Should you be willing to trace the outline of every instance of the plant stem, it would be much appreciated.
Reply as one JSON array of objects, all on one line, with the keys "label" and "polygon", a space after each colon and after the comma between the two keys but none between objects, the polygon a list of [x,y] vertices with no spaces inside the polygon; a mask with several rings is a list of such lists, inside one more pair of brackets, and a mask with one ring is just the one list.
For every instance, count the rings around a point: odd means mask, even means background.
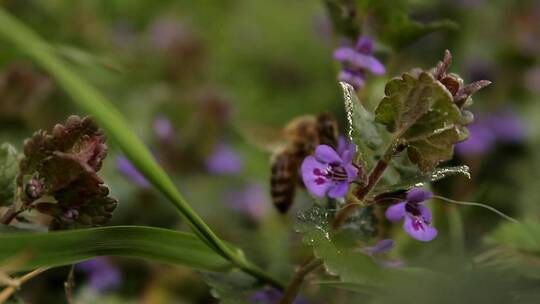
[{"label": "plant stem", "polygon": [[23,284],[33,278],[48,270],[50,268],[46,267],[42,267],[30,272],[19,278],[13,280],[18,283],[17,284],[16,286],[9,286],[3,289],[0,293],[0,304],[4,303],[5,301],[9,299],[14,292]]},{"label": "plant stem", "polygon": [[[368,176],[368,180],[366,185],[357,189],[354,194],[359,201],[363,201],[370,192],[378,182],[391,161],[392,158],[398,150],[395,144],[391,144],[376,164]],[[332,228],[335,230],[341,226],[358,205],[351,202],[349,202],[345,207],[338,212],[332,224]]]},{"label": "plant stem", "polygon": [[17,215],[18,215],[24,211],[24,209],[23,209],[16,211],[16,207],[13,203],[3,215],[1,219],[0,218],[0,223],[4,224],[5,225],[9,225],[13,219],[15,219]]},{"label": "plant stem", "polygon": [[292,304],[297,295],[305,277],[308,274],[312,271],[323,265],[323,261],[312,256],[308,258],[296,272],[289,284],[285,290],[282,298],[278,304]]}]

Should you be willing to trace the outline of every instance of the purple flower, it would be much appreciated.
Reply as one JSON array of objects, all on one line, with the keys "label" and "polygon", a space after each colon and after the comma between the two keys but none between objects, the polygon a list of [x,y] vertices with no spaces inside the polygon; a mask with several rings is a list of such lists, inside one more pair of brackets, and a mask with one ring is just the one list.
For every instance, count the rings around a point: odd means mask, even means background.
[{"label": "purple flower", "polygon": [[[284,294],[280,290],[273,288],[268,288],[257,292],[250,296],[249,301],[255,304],[274,304],[279,302]],[[293,304],[308,304],[307,300],[303,298],[298,296],[293,302]]]},{"label": "purple flower", "polygon": [[121,281],[121,274],[118,268],[113,265],[108,258],[104,257],[96,257],[96,258],[79,263],[75,265],[75,269],[79,270],[87,274],[88,278],[89,286],[98,292],[102,293],[108,290],[116,287],[120,285]]},{"label": "purple flower", "polygon": [[380,241],[374,246],[372,247],[366,247],[361,250],[368,255],[372,256],[373,255],[382,253],[386,253],[392,249],[395,245],[395,241],[391,239],[384,239]]},{"label": "purple flower", "polygon": [[179,24],[175,21],[171,19],[159,19],[150,25],[149,33],[152,45],[161,50],[171,48],[177,41],[183,35],[185,35],[185,29]]},{"label": "purple flower", "polygon": [[315,155],[306,157],[302,163],[301,170],[304,183],[310,192],[319,197],[323,197],[327,195],[332,198],[336,198],[345,196],[349,187],[349,183],[355,180],[358,175],[358,169],[353,165],[352,160],[356,153],[356,146],[341,140],[337,152],[331,147],[327,145],[319,145],[315,151]]},{"label": "purple flower", "polygon": [[430,241],[437,236],[437,229],[431,226],[432,216],[430,209],[426,207],[421,203],[432,198],[432,193],[421,188],[415,188],[410,190],[407,194],[406,200],[398,203],[388,208],[385,214],[387,219],[393,222],[397,222],[404,218],[404,230],[415,239],[422,241]]},{"label": "purple flower", "polygon": [[245,214],[254,219],[259,219],[264,217],[268,214],[269,208],[268,210],[269,203],[267,198],[266,193],[261,185],[257,183],[250,183],[241,190],[232,192],[228,194],[227,201],[228,205],[235,210]]},{"label": "purple flower", "polygon": [[339,73],[338,78],[341,81],[347,82],[356,89],[362,88],[365,84],[366,72],[370,72],[376,75],[381,75],[385,73],[385,67],[378,59],[373,56],[373,42],[370,38],[362,36],[359,39],[355,47],[346,46],[338,48],[334,52],[333,57],[343,65],[343,70]]},{"label": "purple flower", "polygon": [[171,140],[174,136],[174,128],[170,120],[167,118],[163,116],[159,116],[154,119],[153,124],[153,128],[156,135],[160,140],[166,141]]},{"label": "purple flower", "polygon": [[206,161],[206,167],[209,172],[216,174],[223,174],[221,175],[234,174],[239,173],[243,168],[243,161],[238,153],[230,146],[226,144],[219,144],[216,148],[213,154],[208,157]]},{"label": "purple flower", "polygon": [[486,115],[478,117],[475,122],[468,126],[470,135],[467,140],[456,145],[456,154],[463,156],[471,156],[484,154],[488,152],[494,147],[497,142],[505,144],[512,143],[521,143],[525,138],[525,127],[523,121],[514,113],[508,109],[501,109]]},{"label": "purple flower", "polygon": [[404,265],[403,260],[394,260],[382,259],[376,256],[378,255],[388,253],[395,245],[395,241],[391,239],[383,239],[376,244],[372,247],[366,247],[361,249],[362,252],[373,258],[376,263],[382,267],[387,268],[398,268]]},{"label": "purple flower", "polygon": [[116,159],[116,165],[118,170],[126,177],[137,185],[141,187],[146,188],[150,187],[150,183],[147,180],[135,167],[125,156],[118,155]]}]

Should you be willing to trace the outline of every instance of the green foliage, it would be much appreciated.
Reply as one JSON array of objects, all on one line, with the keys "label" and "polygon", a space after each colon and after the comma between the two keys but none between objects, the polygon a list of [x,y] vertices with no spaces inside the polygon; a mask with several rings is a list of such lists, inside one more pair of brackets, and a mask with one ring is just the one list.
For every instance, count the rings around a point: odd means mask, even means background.
[{"label": "green foliage", "polygon": [[19,169],[18,167],[19,155],[16,149],[11,145],[7,143],[3,143],[0,147],[0,205],[4,205],[11,204],[15,193],[15,182]]},{"label": "green foliage", "polygon": [[379,129],[378,125],[374,123],[374,118],[373,114],[363,107],[362,103],[359,100],[352,86],[344,82],[340,82],[343,93],[345,108],[349,125],[348,135],[358,148],[360,158],[364,164],[369,168],[371,167],[374,161],[373,156],[375,151],[380,147],[383,142],[383,137],[387,132]]},{"label": "green foliage", "polygon": [[417,187],[421,187],[431,182],[434,182],[445,178],[450,176],[459,175],[463,175],[470,178],[469,167],[464,165],[463,166],[445,167],[435,168],[434,170],[427,172],[421,172],[411,176],[406,175],[402,177],[400,182],[389,185],[387,184],[381,184],[376,186],[372,192],[373,196],[404,190],[408,190]]},{"label": "green foliage", "polygon": [[514,249],[537,254],[540,254],[540,223],[533,221],[525,221],[527,222],[516,224],[518,223],[505,223],[501,225],[492,233],[486,238],[486,242],[490,244],[494,244]]},{"label": "green foliage", "polygon": [[360,3],[361,10],[370,13],[374,20],[374,25],[377,35],[383,43],[397,50],[403,48],[415,42],[419,39],[433,32],[443,30],[455,30],[459,27],[456,23],[450,20],[438,20],[425,24],[413,20],[408,11],[408,6],[406,1],[384,0],[361,0]]},{"label": "green foliage", "polygon": [[205,281],[211,288],[211,292],[214,297],[220,300],[220,303],[227,304],[248,304],[252,302],[247,301],[251,295],[256,292],[256,287],[262,288],[253,278],[241,272],[236,271],[232,271],[226,274],[216,273],[203,273]]},{"label": "green foliage", "polygon": [[407,145],[408,155],[411,161],[417,165],[424,172],[432,170],[441,162],[450,159],[453,154],[453,148],[456,143],[464,139],[461,123],[463,121],[461,111],[455,104],[450,92],[428,72],[420,72],[418,76],[405,72],[400,78],[396,78],[387,83],[385,90],[386,95],[377,107],[375,121],[385,125],[388,131],[392,132],[395,140],[402,144]]},{"label": "green foliage", "polygon": [[339,276],[342,281],[361,284],[373,284],[379,280],[382,274],[381,270],[370,257],[364,254],[359,251],[355,242],[342,238],[334,238],[330,230],[329,215],[326,211],[318,207],[314,207],[299,215],[296,227],[296,231],[302,234],[304,243],[312,247],[316,257],[322,259],[328,273],[332,275]]},{"label": "green foliage", "polygon": [[134,226],[109,227],[49,232],[18,232],[14,233],[10,230],[0,229],[0,265],[11,259],[15,259],[22,262],[13,264],[17,271],[30,270],[40,267],[50,267],[68,265],[98,256],[109,255],[150,260],[171,264],[187,266],[197,269],[213,271],[225,271],[233,267],[230,263],[209,248],[195,236],[187,233],[155,228]]},{"label": "green foliage", "polygon": [[361,24],[357,15],[357,9],[356,5],[353,0],[324,0],[326,7],[334,28],[335,32],[340,34],[352,40],[356,40],[358,36],[360,31]]}]

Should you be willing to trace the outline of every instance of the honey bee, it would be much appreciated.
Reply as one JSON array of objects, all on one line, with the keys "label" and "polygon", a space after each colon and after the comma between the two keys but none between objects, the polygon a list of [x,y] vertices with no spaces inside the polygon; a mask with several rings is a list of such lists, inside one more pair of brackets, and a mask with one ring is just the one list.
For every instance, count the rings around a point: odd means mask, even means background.
[{"label": "honey bee", "polygon": [[271,168],[270,189],[273,205],[283,214],[287,212],[293,203],[297,186],[304,187],[300,174],[300,167],[304,158],[313,153],[318,145],[325,144],[336,148],[338,140],[338,129],[336,120],[331,114],[323,113],[316,116],[308,115],[298,117],[289,122],[284,129],[285,145],[280,149],[274,152],[271,159]]}]

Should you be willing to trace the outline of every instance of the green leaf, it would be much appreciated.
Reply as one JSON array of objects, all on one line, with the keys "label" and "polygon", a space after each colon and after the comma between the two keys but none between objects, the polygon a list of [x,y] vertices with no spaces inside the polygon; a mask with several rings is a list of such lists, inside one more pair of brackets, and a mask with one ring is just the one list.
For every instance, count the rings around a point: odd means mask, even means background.
[{"label": "green leaf", "polygon": [[11,145],[7,143],[3,143],[0,147],[0,205],[4,205],[11,204],[15,193],[15,182],[19,169],[18,162],[19,164],[19,155],[16,149]]},{"label": "green leaf", "polygon": [[373,197],[381,194],[394,192],[402,190],[408,190],[415,187],[421,187],[428,183],[437,181],[447,177],[461,174],[469,178],[470,178],[469,167],[464,165],[460,166],[448,167],[435,168],[434,170],[427,172],[420,172],[419,174],[412,176],[406,176],[402,177],[400,182],[390,185],[377,185],[372,192]]},{"label": "green leaf", "polygon": [[10,259],[20,257],[23,264],[17,265],[17,271],[30,270],[40,267],[52,267],[71,264],[102,255],[108,255],[151,260],[170,264],[181,265],[197,269],[213,271],[224,271],[231,268],[232,264],[213,251],[195,236],[187,233],[155,228],[135,226],[116,226],[110,227],[51,232],[16,232],[0,230],[0,265]]},{"label": "green leaf", "polygon": [[398,50],[408,46],[423,37],[431,33],[442,30],[453,31],[457,30],[459,27],[457,23],[449,19],[438,20],[425,24],[412,20],[406,12],[396,12],[394,11],[385,18],[384,23],[384,28],[379,32],[381,41],[395,49]]},{"label": "green leaf", "polygon": [[319,207],[314,207],[299,215],[296,227],[296,231],[302,234],[304,243],[312,247],[316,257],[322,259],[328,273],[332,275],[339,276],[342,281],[361,284],[374,284],[380,279],[382,274],[381,270],[370,257],[360,252],[356,246],[356,242],[350,243],[346,240],[333,238],[330,230],[329,215],[326,211]]},{"label": "green leaf", "polygon": [[426,24],[415,21],[410,17],[409,1],[397,0],[359,0],[360,6],[365,15],[367,12],[372,20],[372,24],[380,40],[387,45],[397,50],[405,47],[417,41],[417,40],[430,33],[441,30],[454,30],[458,29],[458,25],[453,21],[444,19],[431,22]]},{"label": "green leaf", "polygon": [[361,23],[357,15],[357,9],[354,0],[324,0],[325,5],[331,20],[335,32],[340,34],[352,40],[356,40],[360,32]]},{"label": "green leaf", "polygon": [[523,223],[505,223],[501,225],[485,239],[488,244],[494,244],[532,253],[540,254],[540,223],[535,221],[530,220]]},{"label": "green leaf", "polygon": [[350,85],[344,82],[340,82],[343,92],[345,108],[349,125],[349,129],[348,134],[351,140],[358,146],[360,151],[367,151],[368,149],[375,150],[384,142],[375,123],[373,114],[366,110],[358,99],[354,88]]},{"label": "green leaf", "polygon": [[317,285],[322,287],[326,287],[325,286],[343,290],[350,291],[357,293],[363,294],[368,296],[372,296],[376,295],[382,291],[371,285],[359,284],[347,282],[337,281],[320,281],[312,283],[313,285]]},{"label": "green leaf", "polygon": [[424,172],[434,169],[440,162],[450,159],[453,154],[453,148],[455,144],[464,138],[462,123],[462,115],[460,109],[454,104],[452,94],[428,72],[420,72],[417,77],[405,72],[400,78],[396,78],[387,83],[385,90],[386,95],[377,107],[375,121],[385,125],[388,131],[392,132],[395,140],[407,146],[409,159],[414,163]]}]

